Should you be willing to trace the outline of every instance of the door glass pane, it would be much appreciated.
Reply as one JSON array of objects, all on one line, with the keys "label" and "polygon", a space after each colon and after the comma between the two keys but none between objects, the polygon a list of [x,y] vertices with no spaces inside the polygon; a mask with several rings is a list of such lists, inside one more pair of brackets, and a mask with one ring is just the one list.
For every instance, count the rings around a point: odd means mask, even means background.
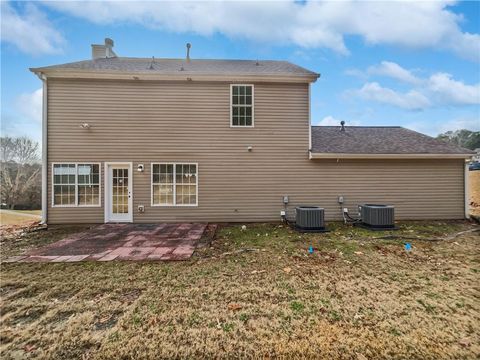
[{"label": "door glass pane", "polygon": [[112,174],[112,214],[124,214],[129,213],[128,204],[128,175],[129,169],[113,169]]}]

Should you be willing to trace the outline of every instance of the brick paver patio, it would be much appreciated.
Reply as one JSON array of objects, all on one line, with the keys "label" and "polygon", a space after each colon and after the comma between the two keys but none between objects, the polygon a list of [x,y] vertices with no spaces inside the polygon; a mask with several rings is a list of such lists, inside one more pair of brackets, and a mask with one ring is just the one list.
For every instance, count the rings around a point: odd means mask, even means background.
[{"label": "brick paver patio", "polygon": [[178,224],[164,223],[162,224],[103,224],[83,232],[73,234],[59,241],[31,251],[23,256],[15,256],[8,258],[3,262],[65,262],[126,260],[133,261],[184,260],[189,259],[192,255],[198,242],[202,236],[207,225],[196,223],[184,223]]}]

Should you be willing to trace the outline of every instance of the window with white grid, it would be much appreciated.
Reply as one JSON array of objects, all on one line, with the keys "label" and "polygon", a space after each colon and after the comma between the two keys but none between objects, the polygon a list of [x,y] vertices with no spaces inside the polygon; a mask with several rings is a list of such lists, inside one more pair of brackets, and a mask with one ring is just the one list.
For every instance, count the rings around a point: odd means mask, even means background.
[{"label": "window with white grid", "polygon": [[159,163],[157,164],[152,164],[152,205],[157,206],[193,206],[197,205],[198,188],[197,165],[188,163],[184,164],[166,163]]},{"label": "window with white grid", "polygon": [[231,84],[231,127],[253,127],[254,123],[254,90],[253,85],[243,85]]},{"label": "window with white grid", "polygon": [[76,164],[55,164],[53,168],[53,205],[64,206],[76,206]]},{"label": "window with white grid", "polygon": [[100,206],[100,164],[81,163],[61,164],[53,164],[53,170],[52,174],[53,178],[52,184],[53,188],[52,200],[53,206]]},{"label": "window with white grid", "polygon": [[98,164],[78,164],[77,167],[78,189],[78,205],[100,205],[100,172],[100,168]]}]

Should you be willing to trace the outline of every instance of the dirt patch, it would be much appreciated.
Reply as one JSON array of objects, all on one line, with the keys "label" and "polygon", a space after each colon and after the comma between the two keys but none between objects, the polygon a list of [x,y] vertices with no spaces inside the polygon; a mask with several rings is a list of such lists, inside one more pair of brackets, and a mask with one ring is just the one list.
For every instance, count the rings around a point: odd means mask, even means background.
[{"label": "dirt patch", "polygon": [[64,323],[70,319],[75,316],[76,312],[74,311],[69,310],[65,311],[59,311],[54,315],[43,322],[42,323],[46,325],[55,326]]},{"label": "dirt patch", "polygon": [[10,283],[12,284],[6,283],[8,284],[3,284],[0,288],[0,296],[5,297],[3,296],[7,296],[12,293],[19,289],[23,288],[26,286],[24,284],[14,283]]},{"label": "dirt patch", "polygon": [[140,295],[141,295],[142,291],[141,289],[133,289],[121,294],[120,298],[120,302],[121,301],[125,303],[130,304],[136,300],[137,300]]},{"label": "dirt patch", "polygon": [[21,312],[20,314],[16,315],[5,321],[6,326],[23,326],[27,324],[31,323],[39,319],[45,312],[45,308],[41,307],[33,307]]},{"label": "dirt patch", "polygon": [[97,319],[94,325],[95,329],[95,330],[102,331],[112,328],[117,322],[122,313],[121,311],[117,311],[112,314],[103,315],[102,317]]}]

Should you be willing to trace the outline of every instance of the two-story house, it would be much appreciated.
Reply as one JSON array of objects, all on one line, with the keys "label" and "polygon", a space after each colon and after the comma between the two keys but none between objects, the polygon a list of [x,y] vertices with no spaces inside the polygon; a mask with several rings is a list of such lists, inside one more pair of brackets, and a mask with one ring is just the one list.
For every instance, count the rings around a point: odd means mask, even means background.
[{"label": "two-story house", "polygon": [[107,38],[104,45],[92,45],[92,60],[30,69],[43,80],[43,217],[47,223],[87,223],[124,222],[147,223],[181,221],[202,222],[277,221],[284,206],[284,197],[288,196],[288,209],[300,204],[320,205],[325,208],[327,219],[342,219],[338,196],[344,196],[346,206],[354,209],[357,204],[368,202],[393,204],[398,219],[452,219],[465,217],[466,195],[465,159],[472,155],[469,151],[399,127],[317,127],[310,124],[310,88],[320,75],[286,61],[210,60],[182,59],[119,58],[113,51],[113,41]]}]

